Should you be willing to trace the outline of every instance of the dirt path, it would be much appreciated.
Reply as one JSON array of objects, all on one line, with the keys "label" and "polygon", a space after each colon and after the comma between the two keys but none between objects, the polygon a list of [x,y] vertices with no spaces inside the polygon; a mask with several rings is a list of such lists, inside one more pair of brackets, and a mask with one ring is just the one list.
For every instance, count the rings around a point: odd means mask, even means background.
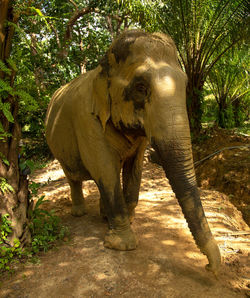
[{"label": "dirt path", "polygon": [[19,267],[12,277],[6,277],[1,282],[0,297],[115,297],[214,297],[250,297],[250,262],[249,235],[243,235],[239,232],[249,231],[240,214],[229,202],[226,196],[216,191],[201,191],[204,208],[214,234],[219,244],[224,263],[218,280],[204,269],[207,260],[197,249],[175,198],[161,168],[151,163],[145,163],[139,204],[136,210],[136,216],[133,226],[139,241],[138,250],[127,252],[115,251],[103,248],[103,238],[107,227],[99,215],[99,194],[93,182],[89,181],[84,184],[84,193],[86,198],[88,213],[84,218],[74,218],[70,214],[69,188],[57,163],[53,162],[49,167],[41,171],[37,172],[33,180],[44,182],[51,176],[52,181],[40,191],[50,200],[46,208],[55,210],[62,219],[64,224],[70,228],[70,240],[45,253],[40,255],[40,263],[36,265],[28,264]]}]

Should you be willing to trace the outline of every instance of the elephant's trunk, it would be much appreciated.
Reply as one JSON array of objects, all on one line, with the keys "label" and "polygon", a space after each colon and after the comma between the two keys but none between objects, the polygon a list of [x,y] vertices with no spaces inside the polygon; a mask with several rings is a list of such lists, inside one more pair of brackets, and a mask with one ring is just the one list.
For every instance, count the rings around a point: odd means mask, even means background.
[{"label": "elephant's trunk", "polygon": [[215,273],[218,271],[221,261],[219,249],[213,237],[207,222],[201,202],[195,176],[192,153],[189,128],[186,113],[182,113],[178,115],[172,114],[170,118],[172,123],[168,121],[164,127],[164,137],[160,137],[159,130],[154,138],[154,132],[151,132],[151,143],[160,158],[163,168],[181,207],[191,232],[197,245],[201,251],[203,253],[207,256],[209,263],[206,267],[209,270]]}]

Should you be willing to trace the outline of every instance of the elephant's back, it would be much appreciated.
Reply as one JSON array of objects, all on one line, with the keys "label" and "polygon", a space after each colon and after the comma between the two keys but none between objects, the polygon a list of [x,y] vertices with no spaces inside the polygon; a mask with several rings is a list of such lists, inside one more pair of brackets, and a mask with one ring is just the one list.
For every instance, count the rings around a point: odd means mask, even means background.
[{"label": "elephant's back", "polygon": [[57,115],[62,109],[66,109],[65,105],[70,105],[70,102],[74,99],[75,95],[74,93],[78,90],[81,83],[81,81],[85,81],[85,75],[82,75],[74,79],[65,85],[56,90],[52,97],[50,102],[48,106],[45,123],[46,123],[46,127],[48,125],[50,121],[54,121]]},{"label": "elephant's back", "polygon": [[91,94],[93,79],[95,76],[96,69],[79,76],[57,90],[54,93],[48,107],[45,122],[46,130],[46,134],[49,133],[53,126],[57,125],[60,122],[67,122],[76,116],[75,114],[79,112],[83,106],[90,110],[91,105]]}]

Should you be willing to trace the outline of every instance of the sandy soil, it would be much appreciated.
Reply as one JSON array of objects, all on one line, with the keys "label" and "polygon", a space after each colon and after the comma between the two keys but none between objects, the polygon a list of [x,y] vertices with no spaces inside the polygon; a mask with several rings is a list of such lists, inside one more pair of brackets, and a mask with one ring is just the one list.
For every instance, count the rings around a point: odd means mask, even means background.
[{"label": "sandy soil", "polygon": [[69,188],[58,164],[55,160],[46,168],[35,173],[31,179],[44,184],[50,177],[50,182],[40,190],[40,194],[44,194],[49,201],[46,205],[45,209],[54,209],[57,215],[61,217],[63,224],[69,227],[70,233],[69,238],[48,252],[39,254],[40,262],[36,264],[26,264],[17,266],[16,273],[10,277],[6,275],[1,279],[0,297],[130,297],[214,297],[250,297],[250,269],[249,228],[243,220],[241,214],[229,201],[227,196],[216,191],[206,190],[201,190],[202,200],[207,217],[214,235],[219,244],[223,260],[223,264],[218,279],[204,269],[207,262],[205,256],[201,254],[195,245],[179,206],[161,168],[155,164],[145,161],[140,198],[133,227],[139,240],[138,248],[134,251],[125,252],[110,250],[103,247],[103,238],[108,226],[99,215],[99,196],[97,188],[91,180],[84,183],[84,191],[89,215],[79,218],[75,218],[70,215],[71,202],[69,196]]},{"label": "sandy soil", "polygon": [[242,212],[244,220],[250,225],[250,146],[250,137],[236,134],[229,130],[214,128],[204,131],[204,140],[200,143],[193,145],[194,159],[198,161],[215,152],[224,148],[233,148],[224,150],[206,160],[196,167],[196,174],[198,183],[201,188],[218,190],[228,195],[231,202]]}]

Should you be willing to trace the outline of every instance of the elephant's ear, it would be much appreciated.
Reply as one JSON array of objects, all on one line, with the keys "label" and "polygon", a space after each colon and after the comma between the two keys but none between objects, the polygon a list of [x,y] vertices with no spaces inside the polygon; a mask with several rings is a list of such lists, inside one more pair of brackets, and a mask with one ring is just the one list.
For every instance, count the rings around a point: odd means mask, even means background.
[{"label": "elephant's ear", "polygon": [[110,117],[110,105],[111,105],[109,93],[108,88],[108,81],[107,76],[101,73],[99,73],[96,77],[93,82],[93,95],[92,110],[92,114],[99,118],[102,124],[103,129],[105,130],[106,124],[108,120]]}]

